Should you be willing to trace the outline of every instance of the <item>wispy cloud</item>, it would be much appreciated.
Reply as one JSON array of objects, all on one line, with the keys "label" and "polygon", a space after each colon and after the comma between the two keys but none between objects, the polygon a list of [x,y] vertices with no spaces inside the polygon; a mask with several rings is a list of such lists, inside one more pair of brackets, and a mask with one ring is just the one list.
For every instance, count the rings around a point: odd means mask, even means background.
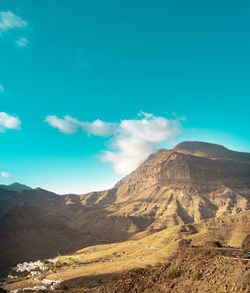
[{"label": "wispy cloud", "polygon": [[62,119],[54,115],[50,115],[46,116],[45,121],[51,126],[66,134],[73,134],[79,130],[80,129],[89,134],[97,135],[102,136],[107,136],[111,135],[116,131],[117,125],[116,123],[110,123],[104,122],[98,119],[91,123],[87,122],[82,122],[77,119],[70,116],[66,116]]},{"label": "wispy cloud", "polygon": [[126,174],[137,168],[151,153],[155,152],[159,144],[160,143],[166,141],[172,142],[181,131],[181,124],[182,118],[171,119],[142,112],[138,114],[139,118],[135,119],[123,120],[119,123],[105,122],[98,119],[93,122],[82,122],[75,118],[66,115],[63,119],[58,118],[55,116],[47,116],[46,121],[52,126],[57,128],[62,132],[69,134],[72,134],[76,132],[80,129],[90,135],[106,136],[110,138],[110,150],[103,151],[100,157],[103,162],[110,162],[117,173],[122,174]]},{"label": "wispy cloud", "polygon": [[12,12],[11,11],[3,12],[4,11],[0,12],[0,33],[5,32],[11,29],[18,28],[22,28],[28,26],[28,22],[24,20],[20,17],[16,15]]},{"label": "wispy cloud", "polygon": [[46,115],[45,121],[51,126],[58,129],[59,131],[64,133],[67,134],[72,134],[76,132],[77,132],[78,128],[79,127],[70,121],[68,121],[67,116],[63,119],[61,119],[54,115],[48,115],[47,117]]},{"label": "wispy cloud", "polygon": [[4,88],[2,84],[0,84],[0,94],[4,93]]},{"label": "wispy cloud", "polygon": [[18,38],[16,41],[16,45],[19,47],[26,47],[29,43],[30,42],[26,39],[28,38],[22,37]]},{"label": "wispy cloud", "polygon": [[[0,37],[4,34],[2,33],[6,33],[11,30],[18,29],[22,29],[28,26],[29,25],[27,21],[22,19],[21,17],[17,15],[10,11],[0,11]],[[28,39],[24,37],[18,37],[18,38],[15,43],[16,43],[17,47],[26,47],[29,43]]]},{"label": "wispy cloud", "polygon": [[7,178],[11,178],[12,176],[10,173],[3,171],[2,170],[1,175],[2,177]]},{"label": "wispy cloud", "polygon": [[92,122],[82,122],[75,118],[73,118],[69,116],[65,116],[64,119],[71,123],[85,132],[90,135],[103,136],[109,136],[115,134],[117,131],[118,125],[117,123],[105,122],[102,121],[98,119]]},{"label": "wispy cloud", "polygon": [[17,116],[10,115],[4,112],[0,112],[0,132],[4,132],[8,129],[20,129],[21,122]]}]

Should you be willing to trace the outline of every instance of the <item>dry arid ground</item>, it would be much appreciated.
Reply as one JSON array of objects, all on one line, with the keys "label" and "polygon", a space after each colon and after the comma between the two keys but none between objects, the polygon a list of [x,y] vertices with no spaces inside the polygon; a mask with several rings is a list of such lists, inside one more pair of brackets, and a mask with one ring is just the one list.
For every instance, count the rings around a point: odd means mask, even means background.
[{"label": "dry arid ground", "polygon": [[146,266],[118,273],[110,274],[104,274],[74,278],[64,282],[64,284],[61,288],[62,290],[55,290],[59,293],[68,292],[75,293],[86,292],[105,293],[118,292],[122,293],[133,292],[183,292],[187,293],[198,292],[238,293],[249,292],[250,284],[250,264],[249,260],[237,259],[233,259],[221,256],[219,250],[215,248],[197,248],[184,245],[180,250],[178,256],[166,263],[154,266]]},{"label": "dry arid ground", "polygon": [[250,284],[250,265],[249,261],[231,259],[223,257],[218,254],[218,250],[211,250],[203,248],[195,248],[185,247],[181,249],[177,258],[166,264],[147,268],[135,269],[130,271],[113,277],[107,284],[103,285],[96,291],[105,293],[112,292],[186,292],[184,293],[201,292],[249,292]]},{"label": "dry arid ground", "polygon": [[[137,240],[132,239],[125,242],[93,246],[77,251],[79,257],[76,261],[75,256],[60,256],[60,264],[52,270],[46,278],[55,280],[60,279],[64,280],[61,288],[71,291],[88,292],[169,292],[217,292],[247,292],[249,277],[249,260],[241,258],[237,260],[237,256],[242,257],[241,249],[250,230],[250,212],[244,212],[236,215],[201,221],[195,224],[190,224],[175,226]],[[33,280],[26,280],[6,285],[4,288],[10,290],[21,288],[32,287],[38,283]],[[228,246],[232,246],[237,250],[231,250]]]}]

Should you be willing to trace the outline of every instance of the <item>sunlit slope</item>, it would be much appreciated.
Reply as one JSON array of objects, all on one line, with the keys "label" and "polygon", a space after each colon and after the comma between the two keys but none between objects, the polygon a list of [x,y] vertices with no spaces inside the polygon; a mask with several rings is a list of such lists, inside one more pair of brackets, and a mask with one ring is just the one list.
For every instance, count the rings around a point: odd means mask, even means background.
[{"label": "sunlit slope", "polygon": [[[139,240],[130,240],[125,242],[94,246],[88,247],[78,251],[77,252],[81,260],[69,267],[65,266],[62,270],[58,270],[55,274],[50,275],[49,278],[54,279],[61,279],[65,280],[92,275],[97,275],[108,274],[125,270],[132,268],[147,266],[165,262],[173,257],[177,254],[180,247],[186,244],[203,247],[211,244],[212,242],[219,241],[222,246],[228,246],[233,244],[237,247],[241,247],[244,240],[250,232],[250,212],[244,212],[235,216],[230,216],[221,218],[205,220],[193,225],[181,225],[169,228]],[[235,231],[239,232],[235,236]]]}]

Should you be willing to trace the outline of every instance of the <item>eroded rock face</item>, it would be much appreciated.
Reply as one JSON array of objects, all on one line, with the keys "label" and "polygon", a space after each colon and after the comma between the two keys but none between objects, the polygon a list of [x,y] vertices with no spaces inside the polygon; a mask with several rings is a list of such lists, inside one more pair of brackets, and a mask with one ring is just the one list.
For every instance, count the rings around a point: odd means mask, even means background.
[{"label": "eroded rock face", "polygon": [[232,188],[245,187],[250,188],[250,163],[237,161],[229,159],[206,158],[189,154],[180,153],[175,151],[166,151],[161,153],[143,165],[119,182],[116,186],[120,195],[130,192],[133,190],[143,187],[143,185],[150,185],[157,184],[161,186],[170,186],[181,189],[186,185],[201,187],[204,185],[204,189],[207,186],[213,189],[218,186],[225,185]]},{"label": "eroded rock face", "polygon": [[198,156],[187,153],[179,152],[173,150],[159,153],[117,184],[116,199],[114,206],[115,214],[137,217],[145,216],[151,219],[151,223],[147,229],[161,229],[175,225],[185,223],[191,223],[196,221],[223,215],[233,214],[249,209],[250,189],[250,164],[247,162],[242,162],[230,159],[211,158]]}]

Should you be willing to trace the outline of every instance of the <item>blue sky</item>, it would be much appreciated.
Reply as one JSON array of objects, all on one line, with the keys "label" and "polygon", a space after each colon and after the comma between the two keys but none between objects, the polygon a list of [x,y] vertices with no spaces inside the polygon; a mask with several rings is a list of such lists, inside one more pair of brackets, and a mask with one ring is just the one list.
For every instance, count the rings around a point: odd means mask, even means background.
[{"label": "blue sky", "polygon": [[0,111],[0,160],[1,183],[21,182],[34,187],[38,186],[61,193],[71,192],[80,193],[108,188],[138,165],[150,151],[164,147],[168,148],[182,140],[200,140],[218,143],[239,151],[250,151],[250,91],[249,82],[250,78],[249,1],[169,1],[142,1],[20,0],[1,0],[0,7]]}]

